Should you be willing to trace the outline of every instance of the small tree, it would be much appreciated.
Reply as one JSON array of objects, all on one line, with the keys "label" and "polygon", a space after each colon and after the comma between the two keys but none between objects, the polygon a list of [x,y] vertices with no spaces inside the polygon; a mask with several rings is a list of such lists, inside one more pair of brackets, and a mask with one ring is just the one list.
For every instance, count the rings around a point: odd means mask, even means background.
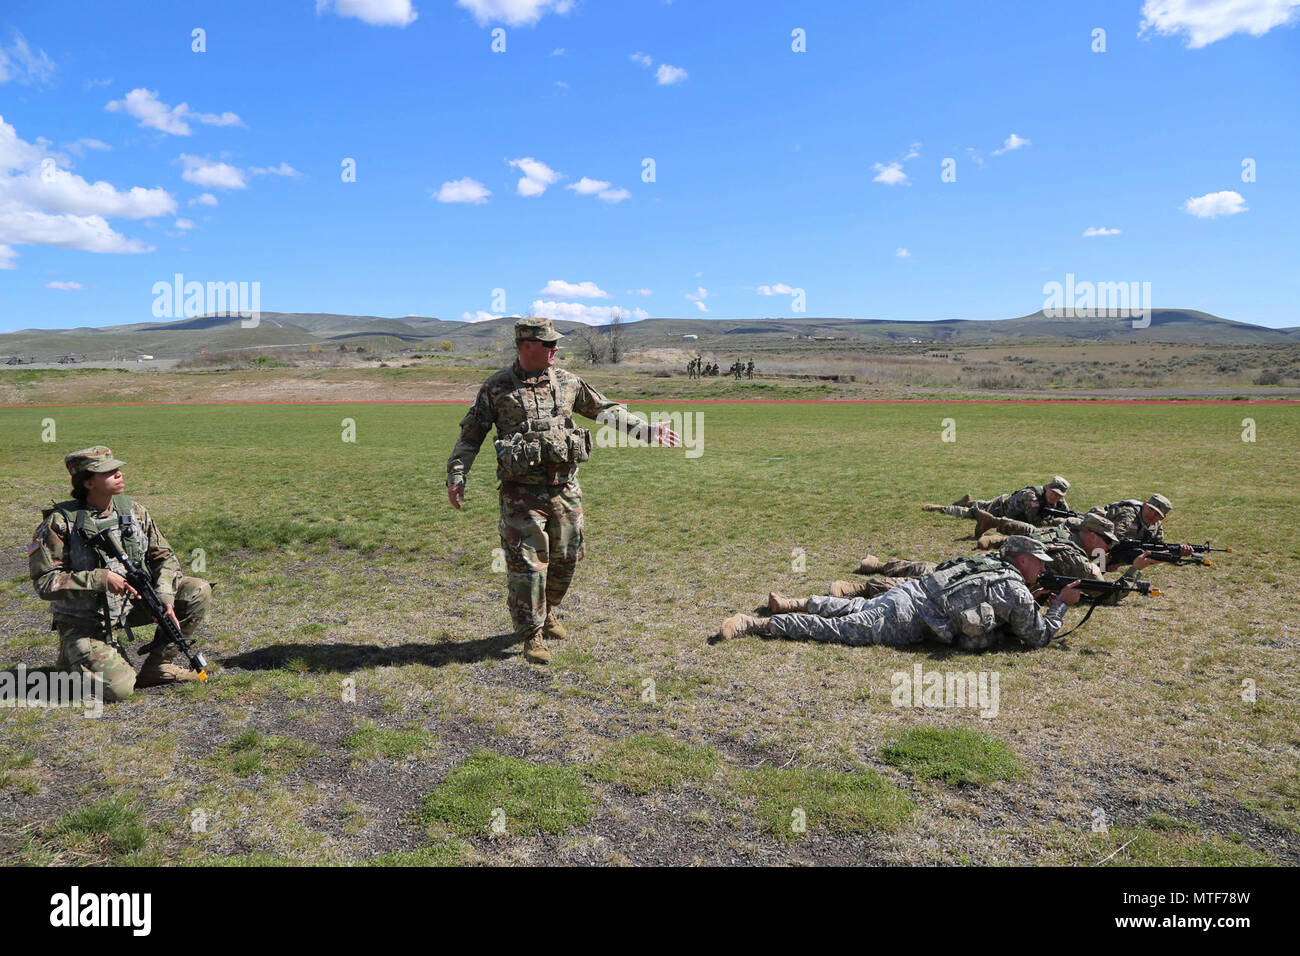
[{"label": "small tree", "polygon": [[572,341],[572,348],[577,356],[592,365],[599,365],[605,359],[607,343],[603,335],[594,328],[585,324],[568,334]]},{"label": "small tree", "polygon": [[608,326],[606,337],[610,362],[614,364],[620,363],[625,354],[625,347],[624,332],[621,321],[621,312],[615,310]]}]

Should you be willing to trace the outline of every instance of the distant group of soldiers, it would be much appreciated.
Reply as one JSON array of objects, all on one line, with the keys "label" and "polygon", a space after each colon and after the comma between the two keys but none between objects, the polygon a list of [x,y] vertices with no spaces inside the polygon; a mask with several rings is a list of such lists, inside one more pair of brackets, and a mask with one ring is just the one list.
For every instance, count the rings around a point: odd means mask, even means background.
[{"label": "distant group of soldiers", "polygon": [[[687,372],[689,378],[699,378],[720,375],[720,366],[716,363],[705,363],[701,356],[688,361]],[[753,361],[743,362],[738,360],[730,366],[727,374],[737,379],[745,378],[754,379],[755,366]]]},{"label": "distant group of soldiers", "polygon": [[[1060,635],[1067,607],[1077,604],[1086,591],[1092,606],[1116,604],[1134,592],[1159,594],[1139,574],[1157,561],[1205,563],[1197,545],[1164,543],[1163,522],[1173,508],[1168,498],[1156,492],[1145,499],[1124,499],[1080,513],[1071,510],[1063,497],[1071,485],[1057,475],[1044,484],[978,501],[969,494],[948,506],[925,504],[922,509],[976,520],[976,555],[939,563],[910,559],[883,560],[869,553],[855,571],[869,578],[860,582],[834,581],[829,595],[792,600],[772,591],[768,596],[769,617],[741,613],[725,619],[717,633],[720,640],[753,634],[851,644],[907,645],[930,639],[966,650],[982,650],[1010,637],[1039,648]],[[1106,582],[1105,573],[1126,563],[1131,566],[1113,582]]]}]

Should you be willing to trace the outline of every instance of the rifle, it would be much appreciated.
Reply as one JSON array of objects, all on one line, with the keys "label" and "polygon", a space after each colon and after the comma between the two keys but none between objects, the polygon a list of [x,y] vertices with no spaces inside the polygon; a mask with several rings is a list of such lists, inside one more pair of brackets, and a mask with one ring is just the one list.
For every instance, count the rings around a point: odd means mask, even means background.
[{"label": "rifle", "polygon": [[1082,627],[1088,620],[1098,605],[1101,597],[1107,594],[1134,592],[1148,596],[1160,596],[1162,592],[1148,581],[1128,581],[1124,580],[1108,581],[1085,579],[1078,579],[1067,576],[1044,572],[1039,574],[1034,586],[1045,589],[1051,593],[1057,593],[1076,581],[1083,594],[1092,596],[1089,607],[1084,617],[1075,626],[1064,632],[1055,635],[1051,640],[1055,641],[1065,637]]},{"label": "rifle", "polygon": [[1196,564],[1213,567],[1213,561],[1205,556],[1206,552],[1234,552],[1233,548],[1212,548],[1208,542],[1203,545],[1190,545],[1194,554],[1185,558],[1181,555],[1182,544],[1158,542],[1143,543],[1140,539],[1122,538],[1117,545],[1112,546],[1108,555],[1108,562],[1112,564],[1129,564],[1144,551],[1148,552],[1153,560],[1177,565]]},{"label": "rifle", "polygon": [[1063,519],[1082,518],[1082,514],[1069,509],[1059,507],[1045,503],[1039,508],[1038,517],[1040,521],[1047,518]]},{"label": "rifle", "polygon": [[[208,664],[204,656],[182,632],[174,619],[167,614],[167,607],[158,594],[146,569],[131,559],[114,533],[116,529],[108,528],[97,535],[112,555],[124,565],[128,582],[138,593],[156,625],[154,640],[137,648],[137,653],[144,654],[162,650],[168,643],[175,643],[184,655],[202,683],[208,680],[207,668]],[[132,515],[120,515],[119,520],[122,537],[130,538],[135,534]]]}]

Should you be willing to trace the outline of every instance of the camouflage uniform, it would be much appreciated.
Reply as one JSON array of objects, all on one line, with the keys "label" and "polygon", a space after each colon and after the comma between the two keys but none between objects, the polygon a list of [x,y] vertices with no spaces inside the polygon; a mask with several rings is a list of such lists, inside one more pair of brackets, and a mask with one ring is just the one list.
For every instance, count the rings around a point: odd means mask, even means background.
[{"label": "camouflage uniform", "polygon": [[921,578],[907,580],[877,597],[844,599],[818,596],[809,597],[808,613],[776,614],[770,618],[766,630],[773,635],[857,645],[872,644],[909,645],[931,638],[964,650],[983,650],[1010,636],[1034,647],[1044,646],[1061,627],[1067,606],[1057,599],[1042,613],[1022,575],[1010,563],[992,555],[948,561]]},{"label": "camouflage uniform", "polygon": [[[1046,494],[1047,489],[1059,490],[1063,493],[1069,489],[1069,482],[1057,475],[1044,486],[1030,486],[1013,493],[1007,493],[990,500],[977,500],[968,505],[948,505],[939,509],[942,513],[957,517],[976,518],[979,511],[984,511],[997,517],[1025,523],[1031,527],[1043,523],[1039,521],[1039,511],[1047,503]],[[1065,509],[1070,508],[1063,497],[1054,507]]]},{"label": "camouflage uniform", "polygon": [[[1124,500],[1093,508],[1089,513],[1096,513],[1105,517],[1113,523],[1119,537],[1138,540],[1144,543],[1164,543],[1162,521],[1171,509],[1170,501],[1162,495],[1154,494],[1145,502],[1134,499]],[[1144,524],[1141,516],[1144,504],[1150,505],[1161,515],[1161,519],[1150,525]]]},{"label": "camouflage uniform", "polygon": [[[649,438],[649,425],[569,371],[556,367],[530,374],[517,361],[488,378],[460,425],[461,431],[448,462],[447,487],[462,485],[483,441],[495,424],[500,513],[499,533],[507,564],[508,606],[517,635],[525,637],[541,631],[548,612],[560,606],[584,551],[583,516],[577,466],[588,459],[592,443],[590,431],[577,427],[571,418],[575,413],[621,429],[643,429]],[[555,341],[538,335],[558,336],[547,319],[525,319],[516,324],[516,338]]]},{"label": "camouflage uniform", "polygon": [[[1104,580],[1104,574],[1087,551],[1080,534],[1084,530],[1092,531],[1115,542],[1114,526],[1097,515],[1085,515],[1083,519],[1069,519],[1058,527],[1047,529],[1034,529],[1026,536],[1041,543],[1049,558],[1044,571],[1073,579],[1090,580]],[[937,564],[920,561],[894,560],[885,563],[880,572],[883,576],[873,578],[863,584],[857,594],[866,596],[882,593],[912,578],[918,578],[935,570]],[[1128,593],[1120,592],[1096,598],[1096,604],[1113,605],[1126,598]],[[1140,580],[1137,569],[1131,568],[1119,578],[1125,581]],[[1004,541],[996,541],[989,544],[1003,545]],[[981,539],[982,547],[987,539]]]},{"label": "camouflage uniform", "polygon": [[[121,541],[128,556],[149,570],[158,596],[175,611],[183,632],[188,638],[201,626],[212,590],[206,581],[183,575],[179,562],[144,505],[124,495],[116,495],[106,511],[99,513],[75,498],[42,509],[43,518],[28,548],[29,574],[39,597],[51,602],[52,628],[60,633],[61,658],[72,670],[83,669],[104,679],[104,700],[112,702],[132,695],[138,675],[124,653],[123,630],[154,623],[145,605],[134,603],[129,594],[111,594],[106,587],[108,570],[125,576],[125,568],[117,558],[89,542],[86,537],[106,528],[118,528],[120,516],[130,514],[138,531]],[[101,452],[101,464],[119,465],[106,448],[99,446],[67,457],[83,461],[87,452]],[[154,668],[174,657],[178,649],[173,644],[145,661]]]}]

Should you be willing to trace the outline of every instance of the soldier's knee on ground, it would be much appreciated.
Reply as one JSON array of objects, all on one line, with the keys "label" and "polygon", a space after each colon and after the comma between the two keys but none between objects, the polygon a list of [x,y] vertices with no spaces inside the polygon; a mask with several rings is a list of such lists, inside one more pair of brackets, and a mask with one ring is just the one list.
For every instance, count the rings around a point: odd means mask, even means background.
[{"label": "soldier's knee on ground", "polygon": [[70,669],[98,676],[102,681],[103,701],[114,702],[133,696],[137,676],[134,669],[115,648],[102,641],[85,637],[63,639],[65,654],[68,660]]}]

